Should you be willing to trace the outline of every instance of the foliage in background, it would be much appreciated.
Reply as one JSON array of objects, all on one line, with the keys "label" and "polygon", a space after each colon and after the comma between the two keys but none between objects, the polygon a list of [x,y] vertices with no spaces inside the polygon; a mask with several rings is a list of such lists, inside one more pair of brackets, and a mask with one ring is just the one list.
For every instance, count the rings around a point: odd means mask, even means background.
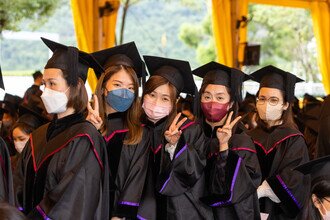
[{"label": "foliage in background", "polygon": [[52,15],[56,8],[60,3],[61,0],[0,0],[0,34],[4,30],[11,30],[16,31],[20,30],[20,22],[29,20],[29,25],[32,29],[36,29],[39,25],[44,23],[47,21],[48,17]]},{"label": "foliage in background", "polygon": [[[313,31],[311,16],[309,11],[301,9],[282,7],[276,7],[260,5],[249,5],[249,16],[252,20],[248,25],[248,39],[249,43],[257,43],[261,44],[261,53],[260,66],[254,66],[244,67],[244,70],[249,73],[263,66],[271,64],[292,72],[305,79],[309,82],[320,82],[320,76],[316,58],[316,44]],[[182,24],[180,31],[179,38],[187,45],[196,50],[196,58],[200,65],[216,60],[215,49],[211,25],[211,17],[208,13],[202,22],[196,23],[191,22]]]}]

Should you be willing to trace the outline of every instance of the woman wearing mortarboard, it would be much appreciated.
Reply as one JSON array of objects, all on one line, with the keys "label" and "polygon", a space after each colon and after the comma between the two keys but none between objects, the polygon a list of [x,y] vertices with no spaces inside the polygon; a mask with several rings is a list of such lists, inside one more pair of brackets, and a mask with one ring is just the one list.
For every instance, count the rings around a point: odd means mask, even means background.
[{"label": "woman wearing mortarboard", "polygon": [[294,92],[295,84],[303,80],[290,73],[284,71],[273,66],[267,66],[251,74],[255,81],[260,83],[259,90],[257,94],[257,101],[256,105],[257,111],[257,122],[258,126],[254,129],[248,132],[254,141],[262,173],[262,183],[257,190],[260,206],[260,212],[269,214],[268,219],[298,219],[308,192],[309,179],[297,171],[291,170],[296,166],[309,161],[308,150],[303,136],[298,130],[293,120],[291,107],[291,103],[294,99]]},{"label": "woman wearing mortarboard", "polygon": [[258,200],[256,190],[260,183],[261,179],[261,173],[254,144],[251,138],[245,132],[245,127],[242,123],[237,121],[242,117],[236,117],[238,112],[239,104],[242,99],[241,91],[243,82],[248,76],[239,70],[228,67],[215,62],[211,62],[194,70],[193,74],[203,78],[200,93],[201,114],[199,119],[206,137],[207,155],[206,179],[209,195],[200,199],[213,209],[215,219],[260,219]]},{"label": "woman wearing mortarboard", "polygon": [[310,192],[305,206],[304,213],[302,219],[307,220],[326,220],[330,219],[330,176],[329,172],[330,168],[330,156],[325,156],[308,162],[297,167],[294,169],[306,175],[310,175],[311,179],[311,183]]},{"label": "woman wearing mortarboard", "polygon": [[106,142],[106,146],[107,150],[111,175],[114,182],[110,187],[110,216],[114,219],[119,218],[132,219],[136,219],[147,171],[147,167],[149,152],[149,139],[140,122],[140,117],[142,110],[138,95],[139,85],[139,79],[146,73],[145,66],[141,58],[134,42],[125,44],[93,53],[93,55],[105,69],[104,73],[97,73],[99,78],[94,99],[94,109],[90,105],[88,118],[103,135]]},{"label": "woman wearing mortarboard", "polygon": [[203,196],[205,191],[205,185],[204,170],[206,163],[204,140],[204,135],[200,126],[194,122],[181,117],[181,113],[177,114],[176,103],[180,93],[182,92],[194,95],[198,94],[191,72],[189,63],[185,61],[149,56],[144,56],[145,62],[151,76],[145,84],[142,97],[142,107],[144,111],[142,118],[151,138],[151,155],[149,163],[147,182],[145,188],[142,204],[139,210],[139,217],[142,219],[213,219],[212,210],[198,199]]},{"label": "woman wearing mortarboard", "polygon": [[88,100],[87,93],[84,85],[87,75],[88,68],[102,69],[90,54],[84,53],[73,47],[68,47],[43,38],[44,43],[54,52],[45,67],[43,78],[45,89],[41,97],[45,105],[47,112],[55,115],[54,119],[33,132],[22,153],[22,157],[15,171],[15,189],[17,204],[23,212],[31,219],[108,219],[108,188],[109,174],[104,142],[102,137],[92,124],[85,120],[84,114]]}]

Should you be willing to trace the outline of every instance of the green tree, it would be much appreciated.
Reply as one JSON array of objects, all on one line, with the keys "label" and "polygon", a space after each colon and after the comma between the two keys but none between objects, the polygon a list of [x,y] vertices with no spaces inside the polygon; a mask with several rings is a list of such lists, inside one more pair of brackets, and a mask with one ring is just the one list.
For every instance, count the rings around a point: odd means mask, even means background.
[{"label": "green tree", "polygon": [[20,29],[19,26],[22,21],[29,21],[29,24],[32,29],[36,29],[39,25],[45,23],[50,15],[52,15],[58,5],[60,4],[61,0],[0,0],[0,34],[4,30],[8,30],[17,31]]}]

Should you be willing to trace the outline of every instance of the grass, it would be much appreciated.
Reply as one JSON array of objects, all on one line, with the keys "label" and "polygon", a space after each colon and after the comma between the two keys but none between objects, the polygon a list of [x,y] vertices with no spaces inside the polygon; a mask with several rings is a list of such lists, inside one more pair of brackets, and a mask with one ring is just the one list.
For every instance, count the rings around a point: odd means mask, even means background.
[{"label": "grass", "polygon": [[5,76],[31,76],[34,72],[36,70],[12,70],[10,71],[2,71],[2,75]]}]

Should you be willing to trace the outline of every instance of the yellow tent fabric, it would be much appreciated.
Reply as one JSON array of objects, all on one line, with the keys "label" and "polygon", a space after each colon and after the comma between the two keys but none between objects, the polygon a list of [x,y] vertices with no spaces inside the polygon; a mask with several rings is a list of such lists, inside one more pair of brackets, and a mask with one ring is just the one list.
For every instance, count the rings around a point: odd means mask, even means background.
[{"label": "yellow tent fabric", "polygon": [[322,75],[322,79],[325,91],[328,95],[330,92],[330,1],[326,2],[312,2],[310,7],[312,14],[313,25],[315,37],[317,42],[318,60],[318,64]]},{"label": "yellow tent fabric", "polygon": [[[117,15],[120,2],[119,0],[107,0],[111,5],[114,10],[108,15],[104,16],[100,19],[99,12],[99,8],[105,5],[106,0],[71,0],[71,5],[73,14],[74,24],[77,42],[79,49],[88,52],[92,52],[114,46],[115,44],[115,32]],[[88,76],[88,82],[90,86],[92,91],[94,92],[97,82],[94,72],[90,69]]]},{"label": "yellow tent fabric", "polygon": [[[243,16],[247,16],[247,7],[248,3],[264,4],[282,6],[303,8],[311,10],[312,14],[314,33],[317,41],[318,49],[318,62],[322,75],[322,79],[326,93],[330,94],[330,64],[329,60],[330,56],[330,0],[244,0],[238,4],[236,0],[212,0],[212,18],[214,37],[219,62],[229,66],[238,66],[235,61],[238,55],[238,60],[241,61],[243,55],[242,50],[237,50],[236,55],[235,52],[234,39],[240,38],[238,46],[245,42],[246,36],[246,29],[244,30],[240,29],[239,33],[235,32],[235,26],[231,25]],[[231,16],[236,14],[236,17]]]},{"label": "yellow tent fabric", "polygon": [[[239,56],[239,60],[242,61],[242,57],[243,55],[241,47],[237,47],[243,42],[246,42],[246,28],[242,28],[239,30],[240,34],[236,34],[236,20],[240,20],[242,16],[247,14],[247,4],[248,0],[232,1],[234,0],[212,0],[212,19],[213,31],[215,42],[216,47],[218,51],[217,61],[219,62],[232,67],[237,65],[237,53]],[[239,6],[239,10],[234,10]],[[234,6],[233,2],[237,3]],[[227,22],[231,20],[233,22]]]}]

